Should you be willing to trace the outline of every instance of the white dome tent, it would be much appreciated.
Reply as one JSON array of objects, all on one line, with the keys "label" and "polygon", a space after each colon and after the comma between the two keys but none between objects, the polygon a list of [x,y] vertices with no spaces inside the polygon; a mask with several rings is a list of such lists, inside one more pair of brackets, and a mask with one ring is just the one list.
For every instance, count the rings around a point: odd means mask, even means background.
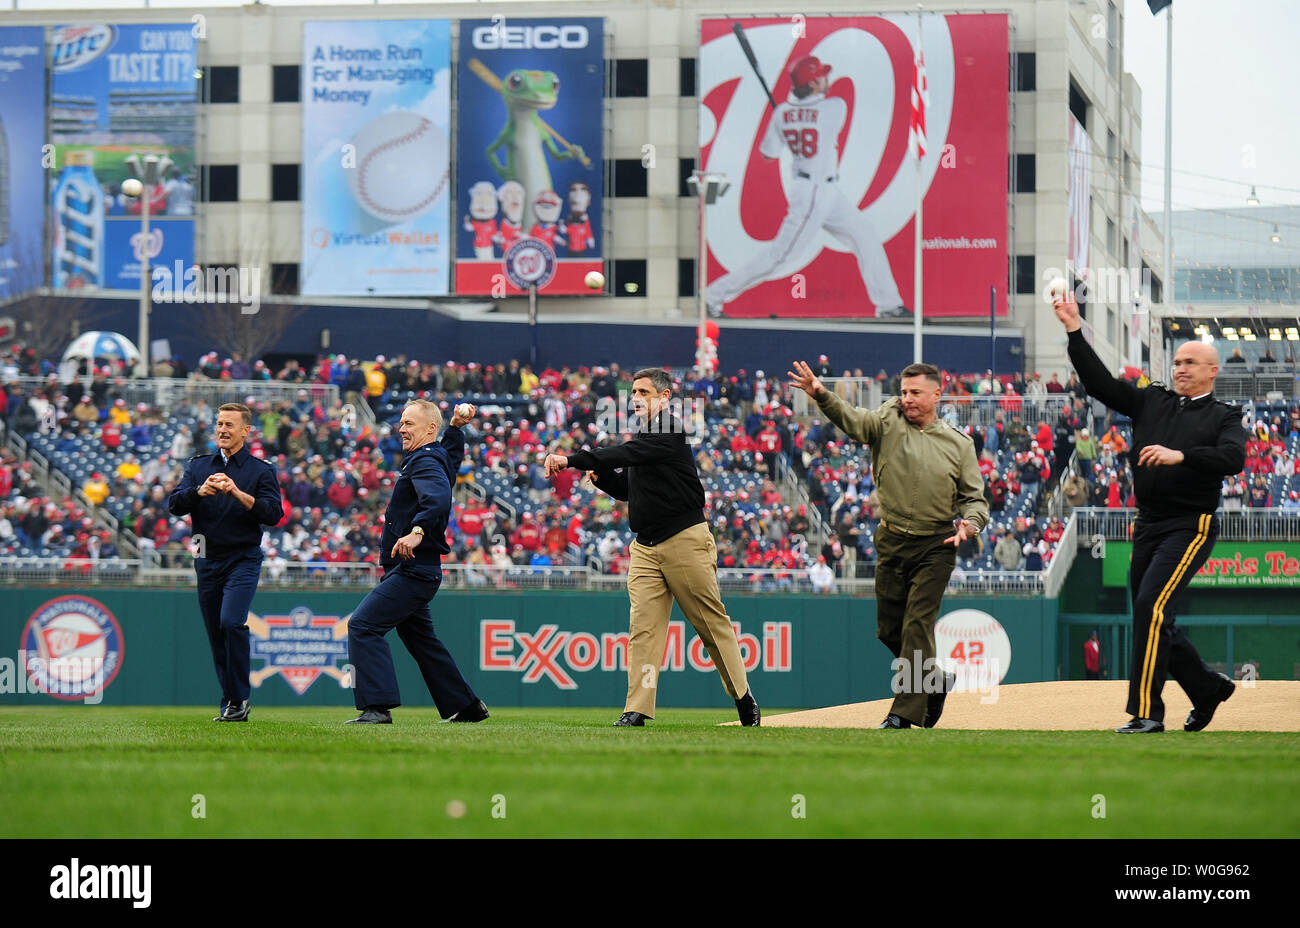
[{"label": "white dome tent", "polygon": [[129,370],[140,361],[140,353],[132,341],[120,333],[103,331],[88,331],[77,337],[65,350],[60,366],[61,380],[68,382],[77,376],[80,365],[84,363],[89,372],[99,360],[123,360]]}]

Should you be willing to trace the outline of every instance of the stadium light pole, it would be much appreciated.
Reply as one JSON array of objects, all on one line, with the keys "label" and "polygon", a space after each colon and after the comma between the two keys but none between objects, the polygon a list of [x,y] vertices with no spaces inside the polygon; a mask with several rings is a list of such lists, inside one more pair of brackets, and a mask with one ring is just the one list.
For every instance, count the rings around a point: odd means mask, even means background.
[{"label": "stadium light pole", "polygon": [[149,376],[150,368],[149,319],[151,304],[149,239],[150,233],[150,211],[153,188],[161,181],[163,173],[173,163],[167,155],[146,154],[142,161],[138,155],[132,154],[125,159],[125,163],[135,177],[142,182],[143,187],[139,197],[141,204],[141,226],[139,251],[141,284],[139,308],[138,337],[138,348],[145,378]]},{"label": "stadium light pole", "polygon": [[729,188],[729,180],[725,174],[695,170],[687,180],[688,189],[697,198],[699,235],[697,262],[697,337],[696,370],[699,377],[703,378],[705,374],[704,344],[707,326],[707,304],[706,300],[707,270],[706,206],[714,204]]}]

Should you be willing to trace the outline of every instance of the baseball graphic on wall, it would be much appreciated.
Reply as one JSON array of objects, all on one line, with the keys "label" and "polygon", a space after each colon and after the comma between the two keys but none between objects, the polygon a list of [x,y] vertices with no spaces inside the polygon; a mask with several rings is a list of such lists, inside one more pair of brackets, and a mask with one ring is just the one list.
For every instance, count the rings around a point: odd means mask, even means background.
[{"label": "baseball graphic on wall", "polygon": [[368,214],[387,223],[405,222],[428,213],[445,193],[448,183],[447,144],[442,132],[429,120],[418,113],[406,110],[395,110],[376,117],[364,125],[350,141],[354,147],[355,165],[345,171],[354,201]]}]

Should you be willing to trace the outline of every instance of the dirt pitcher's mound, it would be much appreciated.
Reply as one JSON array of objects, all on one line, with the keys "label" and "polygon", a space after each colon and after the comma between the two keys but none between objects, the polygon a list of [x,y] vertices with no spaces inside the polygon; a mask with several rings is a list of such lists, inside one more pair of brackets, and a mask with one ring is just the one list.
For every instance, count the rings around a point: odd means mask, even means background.
[{"label": "dirt pitcher's mound", "polygon": [[[959,692],[948,695],[940,727],[946,729],[977,730],[1107,730],[1126,724],[1127,681],[1058,681],[1001,686],[983,695],[977,692]],[[1253,685],[1238,683],[1232,698],[1219,706],[1207,731],[1300,731],[1300,681],[1253,681]],[[881,700],[763,717],[762,724],[769,727],[875,728],[887,715],[892,700]],[[1166,729],[1180,732],[1191,705],[1183,691],[1171,679],[1163,689]]]}]

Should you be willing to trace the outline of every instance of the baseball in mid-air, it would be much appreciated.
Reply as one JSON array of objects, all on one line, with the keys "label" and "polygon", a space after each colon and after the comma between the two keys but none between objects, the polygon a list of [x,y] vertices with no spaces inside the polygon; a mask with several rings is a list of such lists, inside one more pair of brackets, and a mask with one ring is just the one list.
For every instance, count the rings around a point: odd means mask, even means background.
[{"label": "baseball in mid-air", "polygon": [[605,276],[599,271],[592,270],[585,275],[584,281],[586,286],[593,290],[599,290],[603,289],[605,282]]},{"label": "baseball in mid-air", "polygon": [[471,418],[473,414],[473,405],[466,403],[456,404],[454,411],[456,417],[467,419]]},{"label": "baseball in mid-air", "polygon": [[143,192],[144,188],[142,182],[135,178],[128,178],[121,183],[121,191],[125,196],[132,197],[139,197]]},{"label": "baseball in mid-air", "polygon": [[1067,286],[1066,280],[1062,277],[1058,276],[1051,279],[1049,283],[1048,290],[1050,296],[1053,302],[1061,301],[1066,298]]}]

